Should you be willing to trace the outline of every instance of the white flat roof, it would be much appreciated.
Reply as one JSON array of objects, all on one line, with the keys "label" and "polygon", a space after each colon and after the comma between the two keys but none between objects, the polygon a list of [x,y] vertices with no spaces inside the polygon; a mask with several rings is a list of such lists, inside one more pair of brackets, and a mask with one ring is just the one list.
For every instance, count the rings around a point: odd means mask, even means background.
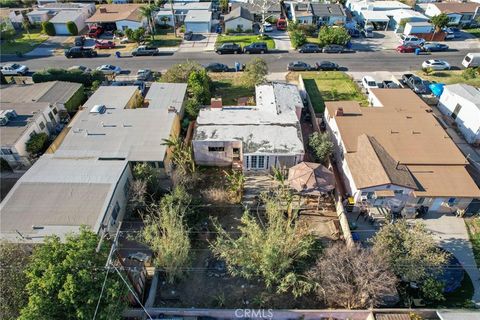
[{"label": "white flat roof", "polygon": [[184,21],[185,23],[188,22],[210,22],[212,18],[212,12],[207,10],[190,10],[187,15]]},{"label": "white flat roof", "polygon": [[[168,110],[169,107],[174,107],[178,111],[182,110],[183,103],[186,93],[187,87],[187,83],[164,83],[154,82],[151,86],[144,100],[149,102],[148,109],[159,109]],[[175,115],[172,112],[171,115]]]},{"label": "white flat roof", "polygon": [[84,109],[89,110],[96,105],[105,105],[107,108],[124,109],[133,96],[138,93],[138,86],[100,86],[94,93],[85,103],[83,106]]},{"label": "white flat roof", "polygon": [[365,20],[376,22],[374,21],[382,21],[389,22],[390,20],[386,13],[382,11],[378,11],[366,10],[364,11],[361,12],[361,13]]},{"label": "white flat roof", "polygon": [[400,10],[395,10],[387,12],[390,14],[393,14],[393,17],[398,21],[405,18],[412,18],[423,19],[428,22],[429,18],[419,12],[413,10],[407,9],[409,10],[403,9],[398,9]]},{"label": "white flat roof", "polygon": [[50,20],[51,23],[66,23],[70,21],[71,21],[75,22],[78,18],[79,17],[83,15],[82,11],[80,10],[61,10],[51,19]]}]

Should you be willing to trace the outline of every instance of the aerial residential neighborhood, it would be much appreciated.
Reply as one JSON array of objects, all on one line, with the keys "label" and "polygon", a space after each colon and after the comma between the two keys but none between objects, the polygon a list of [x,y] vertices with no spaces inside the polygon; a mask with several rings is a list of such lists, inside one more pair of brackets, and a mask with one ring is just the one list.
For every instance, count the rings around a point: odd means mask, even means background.
[{"label": "aerial residential neighborhood", "polygon": [[480,2],[476,0],[349,0],[343,1],[299,0],[0,0],[0,319],[174,319],[459,320],[480,320]]}]

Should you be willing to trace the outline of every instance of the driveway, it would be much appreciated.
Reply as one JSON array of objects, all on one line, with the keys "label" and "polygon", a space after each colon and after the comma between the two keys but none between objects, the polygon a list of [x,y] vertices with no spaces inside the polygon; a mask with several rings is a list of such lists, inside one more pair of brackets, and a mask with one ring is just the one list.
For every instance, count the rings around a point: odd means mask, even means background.
[{"label": "driveway", "polygon": [[195,52],[214,51],[215,47],[215,44],[218,34],[214,33],[207,34],[194,34],[191,41],[183,40],[178,50],[180,52]]},{"label": "driveway", "polygon": [[474,295],[471,300],[480,307],[480,271],[475,261],[471,244],[464,220],[455,216],[450,214],[428,213],[422,221],[438,241],[441,247],[454,255],[462,265],[470,277],[474,287]]},{"label": "driveway", "polygon": [[276,49],[282,51],[288,51],[294,48],[292,48],[288,32],[284,31],[281,31],[275,30],[266,34],[271,37],[274,40]]},{"label": "driveway", "polygon": [[29,57],[47,56],[51,56],[54,55],[56,49],[61,48],[63,43],[67,41],[71,37],[65,36],[52,36],[41,44],[31,51],[23,55]]},{"label": "driveway", "polygon": [[358,51],[373,51],[390,50],[394,50],[400,44],[399,39],[396,33],[392,31],[374,31],[374,38],[366,38],[362,37],[358,38],[352,38],[351,42],[352,44],[352,49]]}]

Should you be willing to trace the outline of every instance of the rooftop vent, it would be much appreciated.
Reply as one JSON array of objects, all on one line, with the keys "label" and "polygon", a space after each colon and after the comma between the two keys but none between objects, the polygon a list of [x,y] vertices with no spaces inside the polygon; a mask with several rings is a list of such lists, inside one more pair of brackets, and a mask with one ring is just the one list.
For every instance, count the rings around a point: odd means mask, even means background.
[{"label": "rooftop vent", "polygon": [[336,110],[335,115],[338,116],[342,116],[344,115],[344,111],[342,107],[340,107]]},{"label": "rooftop vent", "polygon": [[95,105],[91,108],[90,113],[96,113],[101,114],[105,113],[106,109],[106,106],[104,105]]},{"label": "rooftop vent", "polygon": [[169,106],[168,111],[170,113],[176,113],[177,111],[175,107],[173,106]]},{"label": "rooftop vent", "polygon": [[104,7],[100,7],[99,9],[100,13],[107,13],[107,9]]}]

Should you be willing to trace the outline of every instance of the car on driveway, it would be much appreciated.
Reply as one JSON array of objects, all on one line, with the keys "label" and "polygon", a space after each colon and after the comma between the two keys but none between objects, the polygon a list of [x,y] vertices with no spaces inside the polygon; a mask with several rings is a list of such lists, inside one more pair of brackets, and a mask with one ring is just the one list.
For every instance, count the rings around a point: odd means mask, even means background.
[{"label": "car on driveway", "polygon": [[226,65],[221,63],[211,63],[207,65],[206,64],[205,69],[209,72],[227,72],[231,69]]},{"label": "car on driveway", "polygon": [[244,47],[243,51],[248,54],[254,53],[259,53],[261,54],[266,53],[268,52],[268,48],[266,43],[264,42],[255,42],[251,44]]},{"label": "car on driveway", "polygon": [[233,43],[223,43],[223,44],[216,48],[215,51],[217,53],[221,55],[222,54],[237,54],[242,52],[242,49],[240,45]]},{"label": "car on driveway", "polygon": [[192,40],[193,36],[193,32],[189,31],[187,32],[185,32],[183,38],[184,40],[188,41]]},{"label": "car on driveway", "polygon": [[401,45],[396,48],[397,53],[398,52],[403,53],[411,53],[415,52],[415,49],[419,48],[419,46],[413,45]]},{"label": "car on driveway", "polygon": [[25,75],[28,71],[28,67],[15,63],[11,64],[7,64],[1,67],[1,71],[3,75]]},{"label": "car on driveway", "polygon": [[74,41],[74,45],[76,46],[80,46],[80,47],[84,45],[85,41],[85,37],[83,36],[78,36],[76,37],[75,37]]},{"label": "car on driveway", "polygon": [[84,73],[88,73],[92,71],[91,69],[85,66],[77,65],[79,66],[73,66],[68,68],[67,70],[70,71],[80,71]]},{"label": "car on driveway", "polygon": [[447,62],[443,60],[431,59],[432,60],[427,60],[422,63],[422,68],[425,69],[430,68],[434,70],[448,70],[451,68],[448,62]]},{"label": "car on driveway", "polygon": [[402,76],[402,82],[415,92],[415,93],[420,94],[425,94],[429,93],[429,90],[422,79],[412,74],[405,74],[403,75]]},{"label": "car on driveway", "polygon": [[414,36],[409,36],[401,35],[400,38],[400,43],[404,45],[408,45],[421,46],[425,43],[425,40],[423,38],[419,38]]},{"label": "car on driveway", "polygon": [[122,70],[121,69],[120,67],[107,64],[105,65],[103,65],[96,68],[96,70],[101,72],[107,75],[115,75],[120,74]]},{"label": "car on driveway", "polygon": [[141,69],[137,71],[136,78],[138,80],[147,81],[151,79],[153,75],[152,71],[149,69]]},{"label": "car on driveway", "polygon": [[352,29],[348,29],[348,34],[353,38],[360,38],[362,34],[361,31],[356,28],[350,28]]},{"label": "car on driveway", "polygon": [[322,52],[322,48],[321,48],[316,44],[303,44],[298,50],[299,53],[318,53]]},{"label": "car on driveway", "polygon": [[273,31],[273,27],[270,23],[266,22],[268,23],[264,23],[263,26],[263,31],[269,33],[267,32],[271,32]]},{"label": "car on driveway", "polygon": [[364,76],[361,81],[363,87],[368,90],[374,88],[378,88],[378,85],[376,81],[373,77],[369,76]]},{"label": "car on driveway", "polygon": [[98,53],[94,50],[90,48],[86,48],[80,47],[76,46],[78,47],[73,47],[65,50],[64,55],[68,58],[78,58],[89,57],[87,58],[96,57]]},{"label": "car on driveway", "polygon": [[115,48],[115,42],[107,40],[97,40],[95,43],[95,48],[98,49],[110,49]]},{"label": "car on driveway", "polygon": [[339,66],[336,63],[328,61],[322,61],[320,62],[316,62],[316,69],[322,71],[334,71],[339,70]]},{"label": "car on driveway", "polygon": [[308,71],[313,70],[312,66],[304,62],[300,61],[293,61],[295,62],[290,62],[287,66],[287,70],[290,71]]},{"label": "car on driveway", "polygon": [[322,52],[325,53],[341,53],[345,51],[344,47],[340,45],[336,45],[332,44],[333,45],[327,45],[323,48]]},{"label": "car on driveway", "polygon": [[423,45],[422,49],[425,51],[430,52],[434,52],[447,51],[449,48],[449,46],[445,44],[437,43],[427,43]]}]

